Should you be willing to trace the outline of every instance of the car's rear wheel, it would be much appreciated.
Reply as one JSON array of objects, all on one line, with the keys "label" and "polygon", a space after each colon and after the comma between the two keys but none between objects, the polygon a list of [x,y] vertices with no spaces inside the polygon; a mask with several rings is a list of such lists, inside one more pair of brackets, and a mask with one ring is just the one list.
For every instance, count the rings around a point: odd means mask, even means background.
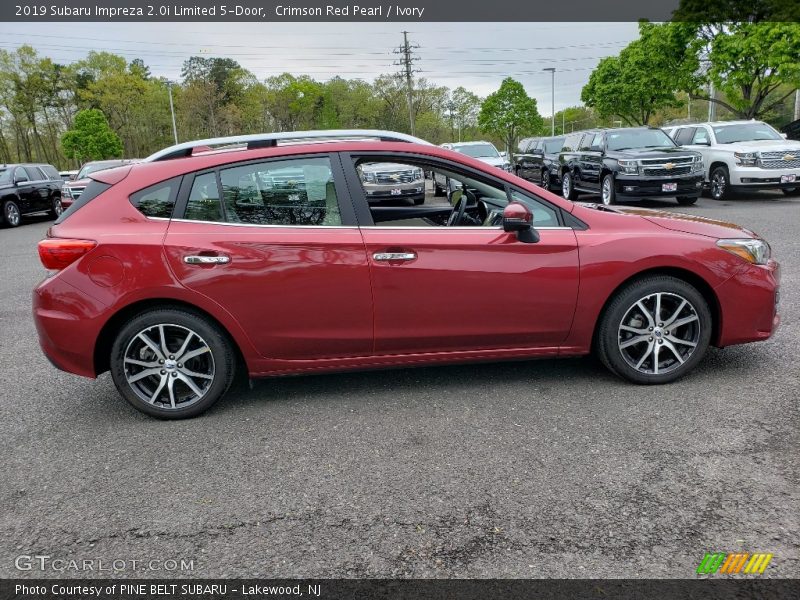
[{"label": "car's rear wheel", "polygon": [[576,200],[578,196],[577,192],[575,191],[572,174],[566,170],[562,176],[562,196],[567,199],[572,200]]},{"label": "car's rear wheel", "polygon": [[119,331],[112,346],[110,369],[116,387],[126,400],[138,410],[155,417],[167,419],[177,419],[195,416],[205,411],[224,395],[232,383],[235,369],[235,354],[230,341],[220,328],[202,316],[182,309],[164,308],[145,312],[132,319]]},{"label": "car's rear wheel", "polygon": [[50,214],[52,217],[57,218],[64,212],[64,210],[60,196],[53,199]]},{"label": "car's rear wheel", "polygon": [[602,181],[601,192],[602,204],[609,206],[616,203],[616,195],[614,178],[613,174],[608,173],[604,176]]},{"label": "car's rear wheel", "polygon": [[696,203],[699,197],[693,196],[680,196],[676,198],[678,204],[682,206],[687,206],[692,205]]},{"label": "car's rear wheel", "polygon": [[702,358],[709,344],[712,326],[712,317],[707,303],[698,290],[683,280],[668,276],[651,276],[636,281],[625,287],[614,297],[602,316],[596,339],[596,349],[600,359],[611,371],[621,377],[640,384],[659,384],[673,381],[688,373]]},{"label": "car's rear wheel", "polygon": [[544,169],[541,175],[541,187],[549,191],[551,184],[551,180],[550,175],[548,170]]},{"label": "car's rear wheel", "polygon": [[730,190],[730,180],[728,168],[724,166],[718,166],[712,170],[710,177],[710,189],[711,197],[716,200],[723,200],[729,196]]},{"label": "car's rear wheel", "polygon": [[21,223],[21,212],[16,202],[8,200],[3,205],[3,216],[7,225],[11,227],[18,227]]}]

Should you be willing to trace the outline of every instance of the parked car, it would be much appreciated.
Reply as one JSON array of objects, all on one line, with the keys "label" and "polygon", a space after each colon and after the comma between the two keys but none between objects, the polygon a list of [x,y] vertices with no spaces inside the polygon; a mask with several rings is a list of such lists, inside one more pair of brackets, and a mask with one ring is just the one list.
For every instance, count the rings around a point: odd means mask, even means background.
[{"label": "parked car", "polygon": [[[507,156],[505,153],[500,153],[492,143],[484,141],[471,141],[467,142],[449,143],[441,144],[441,147],[458,152],[477,159],[487,164],[511,173],[511,165]],[[455,182],[451,182],[444,175],[440,175],[438,178],[434,178],[434,195],[439,196],[446,195],[450,195]]]},{"label": "parked car", "polygon": [[23,216],[39,213],[49,213],[54,217],[58,217],[63,211],[61,199],[61,189],[62,181],[56,168],[48,164],[8,164],[0,166],[0,208],[2,209],[0,223],[11,227],[15,227],[21,224]]},{"label": "parked car", "polygon": [[795,194],[800,187],[800,141],[788,140],[768,124],[758,121],[731,121],[694,124],[679,127],[673,133],[676,143],[700,153],[705,161],[704,181],[712,198],[719,200],[726,198],[732,191],[743,190],[781,189],[786,195]]},{"label": "parked car", "polygon": [[638,200],[649,198],[675,197],[680,205],[694,204],[702,191],[703,165],[702,156],[697,152],[678,147],[673,140],[660,129],[648,127],[637,127],[577,132],[566,136],[563,149],[559,156],[561,185],[563,197],[573,200],[581,193],[598,194],[605,205],[615,204],[619,200]]},{"label": "parked car", "polygon": [[387,200],[409,199],[416,205],[424,204],[425,198],[425,176],[422,169],[401,164],[383,162],[360,165],[359,174],[369,202],[377,202]]},{"label": "parked car", "polygon": [[[160,418],[183,418],[201,413],[226,394],[237,370],[250,377],[456,362],[585,355],[593,350],[614,374],[640,384],[663,384],[687,374],[699,363],[709,345],[724,346],[768,339],[778,325],[779,268],[767,243],[752,232],[727,223],[653,210],[575,204],[484,162],[407,136],[385,131],[328,131],[220,138],[219,147],[240,140],[241,150],[192,155],[192,141],[165,149],[136,165],[93,173],[82,196],[60,216],[37,249],[48,275],[33,293],[33,312],[41,346],[55,367],[91,378],[109,369],[120,394],[137,409]],[[358,165],[378,161],[412,165],[459,180],[453,204],[386,206],[370,204],[359,182]],[[305,193],[276,214],[261,183],[288,169],[303,171]],[[236,201],[249,198],[243,210]]]},{"label": "parked car", "polygon": [[68,181],[74,179],[77,175],[79,171],[77,170],[65,170],[63,171],[59,171],[59,175],[63,181]]},{"label": "parked car", "polygon": [[62,200],[64,208],[68,208],[72,204],[74,200],[78,199],[88,183],[90,174],[99,171],[113,168],[130,164],[137,161],[134,159],[115,159],[111,160],[93,161],[85,163],[77,173],[75,177],[65,182],[62,189]]},{"label": "parked car", "polygon": [[520,142],[520,153],[515,155],[515,172],[518,176],[538,184],[542,187],[549,190],[553,188],[560,189],[559,165],[560,166],[559,156],[563,148],[565,136],[557,136],[541,138],[529,138],[525,146]]}]

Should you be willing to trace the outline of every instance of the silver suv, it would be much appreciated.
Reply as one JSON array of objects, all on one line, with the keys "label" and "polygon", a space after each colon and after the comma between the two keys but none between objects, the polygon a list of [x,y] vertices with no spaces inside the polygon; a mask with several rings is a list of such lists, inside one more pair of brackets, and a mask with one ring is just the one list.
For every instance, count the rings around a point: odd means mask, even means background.
[{"label": "silver suv", "polygon": [[700,152],[703,156],[705,167],[705,183],[714,199],[720,200],[728,197],[731,191],[750,189],[780,189],[787,195],[796,193],[800,187],[800,141],[789,140],[765,122],[751,121],[714,122],[678,126],[673,128],[670,134],[678,145]]},{"label": "silver suv", "polygon": [[385,163],[366,163],[359,166],[359,173],[367,198],[369,202],[377,202],[386,200],[409,199],[416,205],[424,204],[425,197],[425,179],[424,172],[421,168],[410,165],[383,162]]}]

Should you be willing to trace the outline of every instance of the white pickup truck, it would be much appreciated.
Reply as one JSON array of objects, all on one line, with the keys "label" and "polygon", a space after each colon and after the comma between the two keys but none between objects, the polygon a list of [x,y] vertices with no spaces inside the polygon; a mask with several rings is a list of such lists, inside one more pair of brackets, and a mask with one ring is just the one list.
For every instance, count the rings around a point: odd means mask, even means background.
[{"label": "white pickup truck", "polygon": [[781,189],[787,196],[800,191],[800,141],[787,140],[783,135],[766,123],[751,120],[692,124],[669,128],[668,132],[678,145],[701,153],[706,167],[705,182],[713,199],[721,200],[727,197],[731,191],[754,189]]}]

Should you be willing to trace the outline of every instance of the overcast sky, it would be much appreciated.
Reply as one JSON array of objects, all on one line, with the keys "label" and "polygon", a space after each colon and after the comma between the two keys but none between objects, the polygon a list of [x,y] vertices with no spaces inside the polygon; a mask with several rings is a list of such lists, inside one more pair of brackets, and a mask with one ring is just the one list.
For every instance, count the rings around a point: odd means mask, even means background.
[{"label": "overcast sky", "polygon": [[512,76],[522,82],[530,95],[537,99],[541,115],[551,115],[551,75],[541,71],[547,67],[556,67],[555,111],[580,103],[580,93],[593,68],[602,57],[615,54],[638,35],[637,23],[212,23],[1,23],[0,28],[0,48],[9,49],[28,43],[57,62],[66,63],[81,59],[91,50],[104,50],[123,55],[128,59],[141,58],[149,65],[153,75],[179,79],[182,62],[191,55],[230,57],[261,79],[287,71],[296,74],[307,74],[319,80],[327,80],[334,76],[371,80],[379,74],[400,70],[394,63],[399,58],[391,51],[402,43],[402,30],[409,30],[409,40],[420,47],[415,49],[417,74],[452,89],[461,85],[483,96],[495,91],[504,77]]}]

